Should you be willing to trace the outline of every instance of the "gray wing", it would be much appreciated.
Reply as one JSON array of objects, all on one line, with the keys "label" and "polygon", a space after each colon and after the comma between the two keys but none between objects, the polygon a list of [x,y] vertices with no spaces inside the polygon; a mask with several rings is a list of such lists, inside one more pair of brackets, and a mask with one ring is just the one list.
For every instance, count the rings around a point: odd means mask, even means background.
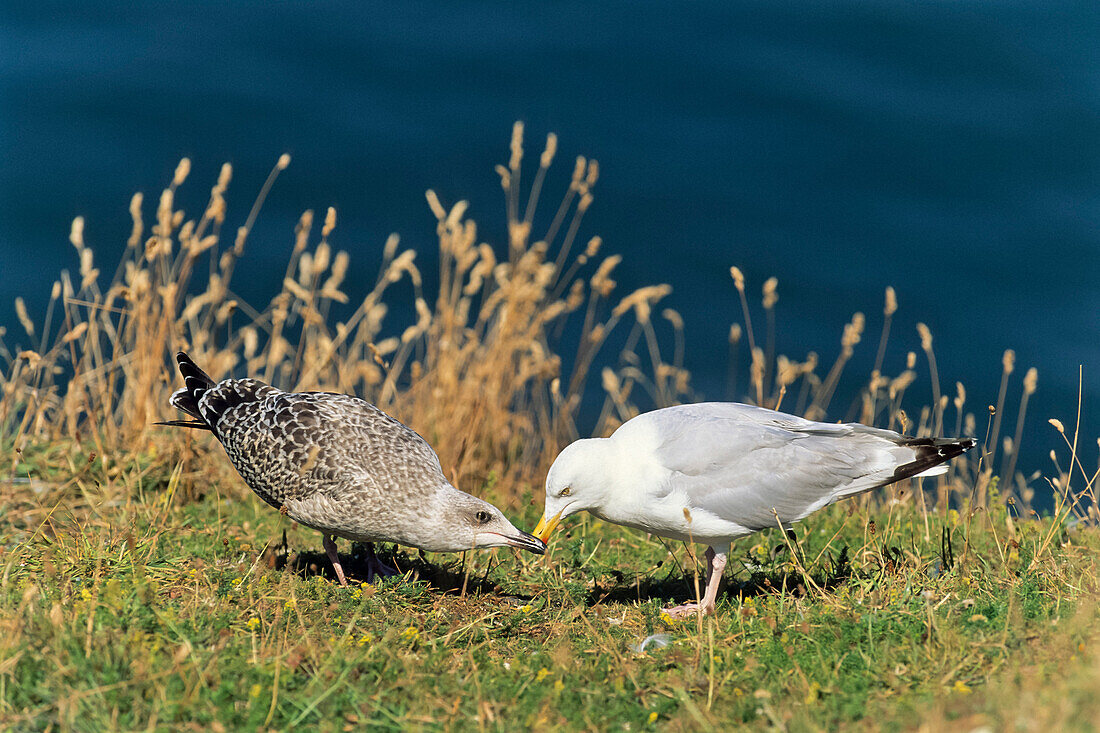
[{"label": "gray wing", "polygon": [[897,469],[914,461],[917,451],[902,444],[906,439],[893,432],[855,424],[826,424],[752,406],[729,403],[701,403],[647,413],[658,436],[657,454],[659,462],[670,470],[669,491],[685,491],[692,505],[754,530],[777,525],[773,507],[783,523],[794,522],[841,497],[875,488],[900,478]]},{"label": "gray wing", "polygon": [[371,404],[354,397],[329,393],[287,393],[271,390],[260,399],[231,406],[222,413],[214,429],[234,465],[254,491],[274,506],[281,507],[288,499],[302,499],[319,492],[335,495],[351,490],[380,496],[400,487],[407,491],[419,488],[433,488],[445,482],[437,455],[421,437]]}]

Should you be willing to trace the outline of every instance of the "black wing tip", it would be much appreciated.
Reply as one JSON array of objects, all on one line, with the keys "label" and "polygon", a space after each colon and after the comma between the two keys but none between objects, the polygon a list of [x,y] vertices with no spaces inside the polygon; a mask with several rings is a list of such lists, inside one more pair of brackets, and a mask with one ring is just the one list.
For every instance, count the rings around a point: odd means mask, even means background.
[{"label": "black wing tip", "polygon": [[976,439],[971,437],[965,438],[905,438],[898,444],[906,446],[933,448],[938,450],[947,452],[956,451],[960,451],[964,452],[973,448],[976,444]]},{"label": "black wing tip", "polygon": [[965,453],[976,445],[976,440],[972,438],[953,439],[949,438],[910,438],[900,444],[912,447],[916,450],[917,457],[914,461],[897,467],[892,478],[888,483],[899,481],[922,473]]},{"label": "black wing tip", "polygon": [[972,449],[976,444],[975,438],[962,438],[960,439],[939,439],[934,443],[938,453],[948,459],[962,454]]}]

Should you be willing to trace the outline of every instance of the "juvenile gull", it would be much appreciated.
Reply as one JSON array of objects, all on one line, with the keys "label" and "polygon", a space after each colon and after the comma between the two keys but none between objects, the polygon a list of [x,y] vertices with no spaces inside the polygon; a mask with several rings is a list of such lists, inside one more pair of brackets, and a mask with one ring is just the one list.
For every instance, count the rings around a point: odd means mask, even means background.
[{"label": "juvenile gull", "polygon": [[931,476],[947,472],[944,462],[972,448],[974,439],[914,438],[859,424],[826,424],[755,406],[732,403],[702,403],[665,408],[640,415],[621,425],[610,438],[580,439],[561,451],[547,475],[545,512],[534,533],[545,542],[563,518],[585,509],[603,520],[674,539],[707,543],[707,589],[701,602],[666,609],[673,617],[713,611],[731,540],[781,523],[785,527],[842,498],[915,476]]},{"label": "juvenile gull", "polygon": [[[255,493],[295,521],[323,532],[323,544],[341,585],[347,584],[333,537],[366,542],[393,542],[432,551],[457,551],[510,545],[542,554],[546,546],[539,540],[515,528],[495,506],[454,488],[443,476],[438,457],[422,437],[368,402],[355,397],[325,392],[287,393],[252,379],[227,379],[216,383],[182,352],[175,356],[186,386],[172,394],[170,403],[195,419],[161,424],[210,430],[222,444],[232,464]],[[395,572],[379,562],[368,544],[368,581],[374,573],[391,575]]]}]

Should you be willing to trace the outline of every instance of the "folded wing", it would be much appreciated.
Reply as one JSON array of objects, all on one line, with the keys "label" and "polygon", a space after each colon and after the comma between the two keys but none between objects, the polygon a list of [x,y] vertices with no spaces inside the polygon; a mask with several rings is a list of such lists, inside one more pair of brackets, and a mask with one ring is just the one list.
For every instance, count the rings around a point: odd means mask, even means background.
[{"label": "folded wing", "polygon": [[834,424],[820,423],[758,407],[729,403],[700,403],[648,413],[658,437],[657,458],[669,471],[669,491],[683,492],[692,508],[710,512],[754,531],[776,525],[776,516],[785,524],[799,520],[833,501],[916,475],[932,475],[946,471],[945,461],[973,446],[973,440],[913,439],[890,431],[856,424]]}]

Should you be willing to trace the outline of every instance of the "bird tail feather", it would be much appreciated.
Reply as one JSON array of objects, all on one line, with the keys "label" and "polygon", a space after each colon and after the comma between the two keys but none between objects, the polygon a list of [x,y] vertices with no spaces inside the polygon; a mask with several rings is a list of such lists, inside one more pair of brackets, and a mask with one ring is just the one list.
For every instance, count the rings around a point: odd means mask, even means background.
[{"label": "bird tail feather", "polygon": [[179,370],[184,380],[185,386],[172,394],[169,400],[171,405],[193,417],[195,421],[171,421],[155,423],[161,425],[211,430],[211,426],[202,413],[199,407],[199,402],[203,395],[217,384],[207,374],[194,363],[185,352],[177,352],[176,359]]}]

